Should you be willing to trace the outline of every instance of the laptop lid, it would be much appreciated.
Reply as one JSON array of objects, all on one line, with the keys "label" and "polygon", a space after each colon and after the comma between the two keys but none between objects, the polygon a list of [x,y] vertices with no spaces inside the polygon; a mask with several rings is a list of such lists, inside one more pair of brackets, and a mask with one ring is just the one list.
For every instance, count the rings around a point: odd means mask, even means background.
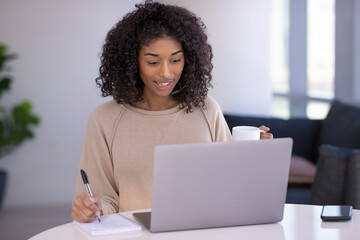
[{"label": "laptop lid", "polygon": [[279,138],[270,140],[209,143],[202,143],[167,145],[162,145],[155,148],[152,202],[152,210],[151,217],[146,213],[136,217],[140,220],[144,218],[150,219],[150,231],[155,232],[231,226],[271,223],[282,221],[286,195],[292,145],[292,138]]}]

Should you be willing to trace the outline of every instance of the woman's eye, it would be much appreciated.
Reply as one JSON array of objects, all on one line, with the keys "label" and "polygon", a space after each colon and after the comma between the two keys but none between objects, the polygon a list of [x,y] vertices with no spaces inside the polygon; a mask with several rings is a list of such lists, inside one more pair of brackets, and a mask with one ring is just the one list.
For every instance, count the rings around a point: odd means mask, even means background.
[{"label": "woman's eye", "polygon": [[182,60],[180,59],[176,59],[172,61],[175,63],[180,62]]},{"label": "woman's eye", "polygon": [[156,62],[146,62],[151,65],[156,65],[158,63]]}]

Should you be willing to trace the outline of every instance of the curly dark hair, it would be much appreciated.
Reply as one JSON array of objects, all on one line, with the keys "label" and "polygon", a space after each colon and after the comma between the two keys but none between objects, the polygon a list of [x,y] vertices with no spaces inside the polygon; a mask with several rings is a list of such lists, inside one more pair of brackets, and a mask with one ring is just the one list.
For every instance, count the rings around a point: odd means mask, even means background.
[{"label": "curly dark hair", "polygon": [[185,58],[184,68],[180,79],[172,94],[175,99],[181,102],[180,108],[186,108],[187,112],[192,112],[193,107],[205,107],[205,99],[207,95],[209,87],[212,87],[211,82],[212,77],[211,72],[213,68],[211,61],[213,57],[211,46],[207,42],[206,27],[202,21],[192,13],[186,9],[181,7],[163,4],[151,1],[146,1],[142,4],[135,4],[136,10],[125,15],[123,19],[119,22],[108,32],[103,49],[101,60],[101,65],[99,69],[100,75],[96,80],[97,86],[101,88],[102,97],[112,96],[119,103],[126,103],[131,104],[139,101],[143,101],[142,94],[144,86],[139,74],[138,63],[138,54],[142,46],[149,44],[152,40],[162,38],[166,36],[173,37],[182,44]]}]

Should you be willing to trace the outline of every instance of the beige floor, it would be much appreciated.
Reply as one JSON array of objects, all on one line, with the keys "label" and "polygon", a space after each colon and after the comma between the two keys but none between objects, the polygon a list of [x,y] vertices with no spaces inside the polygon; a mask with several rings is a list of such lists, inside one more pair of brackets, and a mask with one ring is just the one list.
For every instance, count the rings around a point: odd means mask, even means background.
[{"label": "beige floor", "polygon": [[42,206],[31,206],[4,208],[0,210],[0,240],[23,240],[28,239],[33,236],[41,232],[46,230],[68,222],[72,221],[71,216],[71,204],[66,205]]}]

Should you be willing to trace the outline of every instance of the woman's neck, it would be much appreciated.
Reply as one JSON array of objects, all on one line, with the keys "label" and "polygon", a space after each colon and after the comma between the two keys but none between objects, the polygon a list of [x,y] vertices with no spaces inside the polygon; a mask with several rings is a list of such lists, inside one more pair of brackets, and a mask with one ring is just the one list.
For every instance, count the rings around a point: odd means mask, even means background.
[{"label": "woman's neck", "polygon": [[180,102],[176,101],[172,96],[165,97],[163,98],[157,98],[156,100],[152,100],[144,96],[143,95],[143,100],[135,103],[133,104],[134,106],[144,110],[155,111],[167,110],[175,107],[180,104],[178,103]]}]

